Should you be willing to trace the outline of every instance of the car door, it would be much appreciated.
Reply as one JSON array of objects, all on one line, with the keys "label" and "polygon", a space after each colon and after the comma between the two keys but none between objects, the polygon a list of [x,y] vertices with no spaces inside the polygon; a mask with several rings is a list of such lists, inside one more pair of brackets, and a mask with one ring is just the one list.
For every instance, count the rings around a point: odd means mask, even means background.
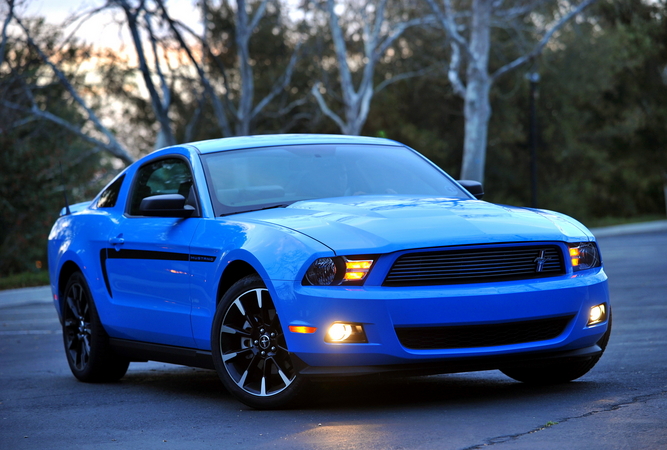
[{"label": "car door", "polygon": [[197,210],[190,218],[144,216],[139,209],[142,199],[155,195],[180,193],[189,198],[188,202],[196,206],[196,190],[193,184],[192,171],[186,159],[175,156],[150,162],[139,168],[132,183],[125,214],[119,220],[117,226],[110,235],[105,264],[113,311],[107,322],[116,337],[161,344],[185,347],[194,347],[190,317],[191,308],[190,291],[190,267],[189,246],[199,221]]}]

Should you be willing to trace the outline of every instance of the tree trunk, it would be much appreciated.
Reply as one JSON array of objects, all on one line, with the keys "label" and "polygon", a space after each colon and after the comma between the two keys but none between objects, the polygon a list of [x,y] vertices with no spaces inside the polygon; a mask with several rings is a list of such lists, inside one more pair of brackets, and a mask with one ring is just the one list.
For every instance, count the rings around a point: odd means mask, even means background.
[{"label": "tree trunk", "polygon": [[465,94],[464,116],[465,120],[465,133],[463,157],[461,175],[461,179],[468,179],[483,182],[487,141],[488,124],[491,113],[489,97],[491,82],[487,76],[480,76],[473,80],[469,79]]},{"label": "tree trunk", "polygon": [[470,54],[467,69],[467,82],[464,101],[465,135],[461,179],[470,179],[483,182],[487,140],[488,124],[491,113],[489,96],[492,81],[488,73],[488,64],[490,45],[490,35],[492,4],[492,0],[473,0],[472,7],[472,23],[470,39]]},{"label": "tree trunk", "polygon": [[237,111],[237,122],[235,130],[237,136],[242,136],[250,134],[250,123],[252,119],[251,112],[254,98],[254,78],[253,69],[250,62],[249,40],[252,33],[252,29],[250,29],[248,13],[247,13],[245,0],[237,0],[236,23],[236,43],[238,56],[237,57],[240,75],[240,90],[239,101]]}]

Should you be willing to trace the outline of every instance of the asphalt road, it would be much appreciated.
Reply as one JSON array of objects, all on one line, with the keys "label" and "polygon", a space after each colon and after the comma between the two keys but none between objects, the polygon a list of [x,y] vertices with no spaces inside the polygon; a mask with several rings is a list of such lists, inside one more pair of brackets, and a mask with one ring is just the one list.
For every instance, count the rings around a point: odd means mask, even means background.
[{"label": "asphalt road", "polygon": [[634,234],[600,233],[600,242],[610,283],[615,326],[607,351],[598,365],[588,374],[576,382],[545,388],[529,387],[509,379],[497,371],[437,376],[377,382],[340,382],[313,392],[309,408],[280,411],[254,411],[237,402],[224,390],[214,372],[158,363],[134,363],[122,382],[109,384],[85,384],[76,381],[67,368],[55,312],[44,289],[0,293],[0,449],[249,449],[534,449],[667,449],[667,230]]}]

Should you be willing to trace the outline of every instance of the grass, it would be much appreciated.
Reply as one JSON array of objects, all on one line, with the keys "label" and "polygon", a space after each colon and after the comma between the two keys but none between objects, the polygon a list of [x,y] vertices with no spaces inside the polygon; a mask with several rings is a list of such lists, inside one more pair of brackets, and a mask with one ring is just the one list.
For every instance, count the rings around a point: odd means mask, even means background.
[{"label": "grass", "polygon": [[49,276],[47,270],[41,270],[36,272],[25,272],[4,277],[0,277],[0,290],[40,286],[44,286],[49,284]]}]

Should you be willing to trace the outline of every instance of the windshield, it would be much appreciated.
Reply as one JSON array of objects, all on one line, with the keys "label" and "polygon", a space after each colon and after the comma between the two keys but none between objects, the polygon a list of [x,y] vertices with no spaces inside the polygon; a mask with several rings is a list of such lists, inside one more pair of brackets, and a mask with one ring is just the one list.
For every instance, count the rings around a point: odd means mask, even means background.
[{"label": "windshield", "polygon": [[202,155],[210,192],[217,215],[222,215],[288,205],[302,200],[364,195],[411,195],[454,198],[470,198],[470,196],[420,155],[405,147],[370,145],[339,144],[335,145],[318,144],[229,151]]}]

